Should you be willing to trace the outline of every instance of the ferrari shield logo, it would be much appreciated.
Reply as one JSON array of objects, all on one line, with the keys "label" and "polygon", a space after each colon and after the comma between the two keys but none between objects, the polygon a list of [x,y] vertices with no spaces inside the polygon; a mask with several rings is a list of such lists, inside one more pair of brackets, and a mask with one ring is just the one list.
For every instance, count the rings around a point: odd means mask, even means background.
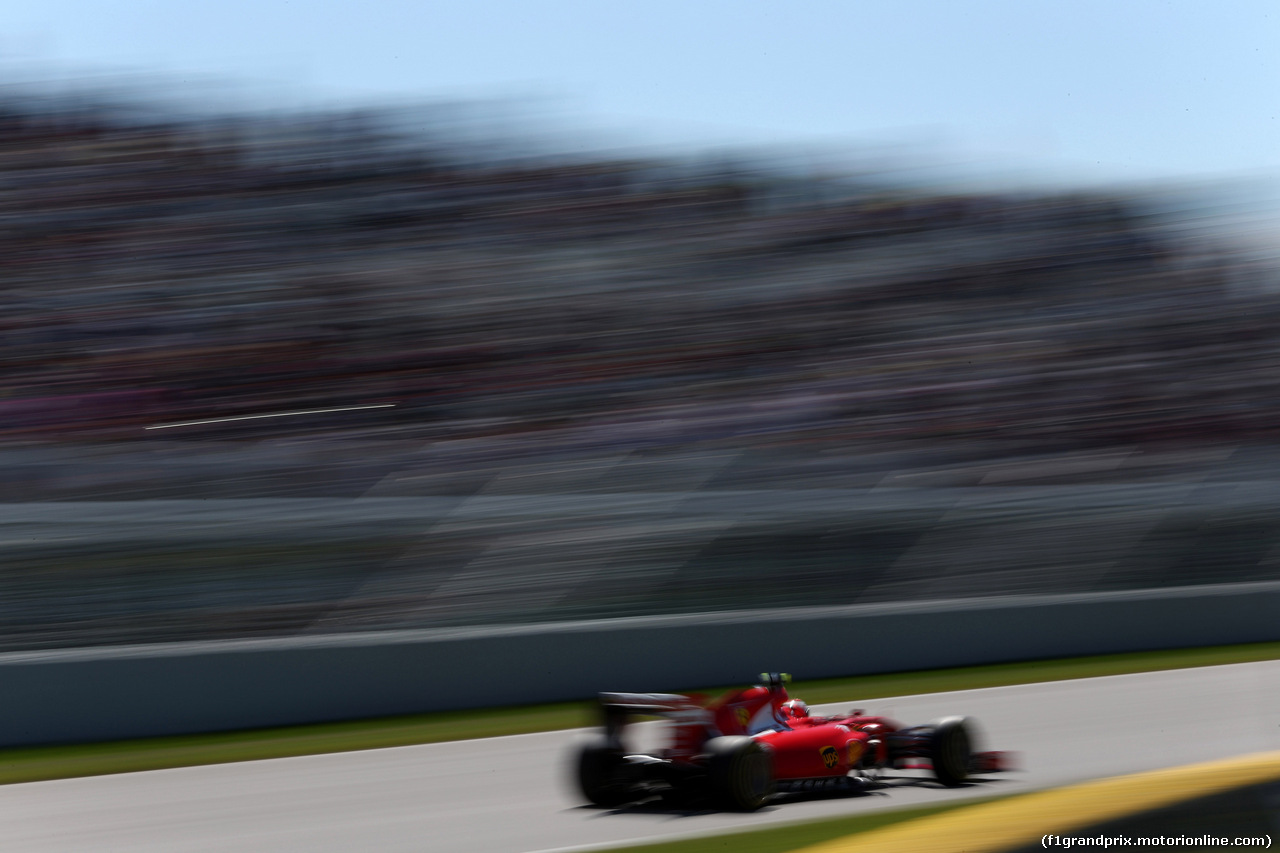
[{"label": "ferrari shield logo", "polygon": [[825,746],[819,751],[822,758],[824,765],[829,769],[835,768],[838,762],[838,754],[836,749],[832,746]]},{"label": "ferrari shield logo", "polygon": [[748,724],[750,718],[750,714],[746,707],[740,706],[736,708],[736,716],[739,724],[745,728]]}]

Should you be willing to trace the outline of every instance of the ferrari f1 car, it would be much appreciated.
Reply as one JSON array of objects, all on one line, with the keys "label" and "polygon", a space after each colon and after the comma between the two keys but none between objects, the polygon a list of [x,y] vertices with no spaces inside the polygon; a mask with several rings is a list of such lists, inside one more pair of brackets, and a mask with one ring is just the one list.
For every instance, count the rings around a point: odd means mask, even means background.
[{"label": "ferrari f1 car", "polygon": [[[857,710],[834,716],[811,716],[803,702],[790,699],[785,688],[789,675],[762,673],[760,685],[731,692],[715,700],[674,694],[602,693],[603,734],[582,747],[577,757],[577,781],[587,801],[608,808],[657,795],[681,801],[708,799],[727,809],[756,810],[768,801],[780,784],[791,787],[831,783],[866,786],[884,772],[900,769],[928,769],[940,784],[957,787],[972,775],[1008,770],[1007,753],[974,751],[975,727],[967,717],[947,717],[926,725],[907,726]],[[628,724],[638,716],[665,718],[667,745],[647,755],[630,752],[623,738]]]}]

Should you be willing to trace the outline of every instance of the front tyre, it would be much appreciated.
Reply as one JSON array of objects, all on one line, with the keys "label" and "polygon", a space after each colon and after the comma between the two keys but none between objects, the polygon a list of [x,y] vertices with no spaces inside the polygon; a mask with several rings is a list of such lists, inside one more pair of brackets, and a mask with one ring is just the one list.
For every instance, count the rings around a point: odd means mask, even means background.
[{"label": "front tyre", "polygon": [[929,741],[928,749],[934,775],[938,782],[949,787],[955,787],[963,784],[967,780],[972,759],[973,727],[968,718],[958,716],[941,719],[935,725]]},{"label": "front tyre", "polygon": [[725,808],[742,811],[754,811],[763,806],[776,790],[772,749],[752,737],[716,737],[707,742],[706,749],[709,754],[708,779],[712,796]]},{"label": "front tyre", "polygon": [[585,744],[578,755],[577,776],[579,786],[585,798],[593,804],[604,807],[616,807],[629,801],[632,797],[632,790],[625,773],[626,758],[618,750],[600,742]]}]

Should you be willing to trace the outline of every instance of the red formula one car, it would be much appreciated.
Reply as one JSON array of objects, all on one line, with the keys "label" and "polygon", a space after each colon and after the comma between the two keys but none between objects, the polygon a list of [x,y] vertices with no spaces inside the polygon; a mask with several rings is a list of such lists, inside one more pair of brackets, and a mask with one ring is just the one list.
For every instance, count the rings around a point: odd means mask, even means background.
[{"label": "red formula one car", "polygon": [[[904,727],[888,719],[853,710],[848,714],[824,717],[811,716],[803,702],[788,698],[785,673],[761,675],[762,684],[731,692],[716,700],[673,694],[602,693],[599,698],[604,718],[604,735],[582,747],[577,760],[577,778],[582,792],[591,803],[610,808],[657,794],[680,802],[708,798],[724,807],[750,811],[761,807],[781,784],[790,788],[830,782],[852,786],[868,785],[883,772],[898,769],[930,769],[938,782],[951,787],[962,784],[972,774],[1008,770],[1008,754],[997,752],[974,752],[974,725],[965,717],[948,717],[926,725]],[[624,743],[624,730],[635,716],[656,716],[666,719],[668,745],[649,754],[633,754]]]}]

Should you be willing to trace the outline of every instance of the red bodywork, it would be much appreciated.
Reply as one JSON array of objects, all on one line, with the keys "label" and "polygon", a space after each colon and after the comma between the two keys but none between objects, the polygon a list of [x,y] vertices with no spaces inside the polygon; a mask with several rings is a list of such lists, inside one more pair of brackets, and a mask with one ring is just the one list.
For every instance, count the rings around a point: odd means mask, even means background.
[{"label": "red bodywork", "polygon": [[[770,746],[773,753],[775,778],[782,780],[844,776],[860,766],[865,754],[876,751],[871,732],[861,730],[859,723],[878,724],[877,718],[791,716],[783,708],[789,697],[784,687],[756,686],[727,694],[706,707],[711,714],[715,731],[706,735],[750,735]],[[680,732],[681,724],[677,724],[676,744],[692,744],[700,739],[693,731]],[[670,756],[676,760],[696,760],[696,753],[683,755],[677,747]]]}]

